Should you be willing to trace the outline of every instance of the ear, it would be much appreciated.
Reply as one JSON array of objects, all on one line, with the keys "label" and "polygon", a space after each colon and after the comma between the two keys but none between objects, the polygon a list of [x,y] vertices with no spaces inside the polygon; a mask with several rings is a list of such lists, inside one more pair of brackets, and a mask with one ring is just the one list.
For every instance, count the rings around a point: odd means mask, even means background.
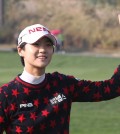
[{"label": "ear", "polygon": [[24,52],[23,48],[19,47],[17,47],[17,49],[19,56],[24,57],[24,55],[23,50]]}]

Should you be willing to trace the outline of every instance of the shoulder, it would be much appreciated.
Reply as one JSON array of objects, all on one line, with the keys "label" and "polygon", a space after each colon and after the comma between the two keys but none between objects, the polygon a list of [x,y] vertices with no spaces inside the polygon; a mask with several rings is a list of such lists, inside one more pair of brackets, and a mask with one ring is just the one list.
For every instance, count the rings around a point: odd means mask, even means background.
[{"label": "shoulder", "polygon": [[58,72],[55,72],[51,73],[47,73],[47,76],[51,78],[63,78],[68,76],[66,75]]},{"label": "shoulder", "polygon": [[64,81],[65,80],[77,80],[74,76],[70,75],[63,74],[58,72],[52,72],[54,73],[49,73],[47,74],[48,78],[53,79]]},{"label": "shoulder", "polygon": [[4,93],[4,94],[8,92],[16,87],[16,82],[17,84],[16,78],[12,80],[7,83],[3,84],[0,88],[0,93]]}]

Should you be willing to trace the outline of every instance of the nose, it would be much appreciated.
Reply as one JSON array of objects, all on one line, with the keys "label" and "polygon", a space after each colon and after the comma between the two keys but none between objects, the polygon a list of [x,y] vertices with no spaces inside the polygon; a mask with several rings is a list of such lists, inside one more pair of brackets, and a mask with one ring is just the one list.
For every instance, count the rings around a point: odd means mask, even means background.
[{"label": "nose", "polygon": [[41,44],[37,47],[39,48],[39,52],[45,52],[46,50],[46,48],[44,44]]}]

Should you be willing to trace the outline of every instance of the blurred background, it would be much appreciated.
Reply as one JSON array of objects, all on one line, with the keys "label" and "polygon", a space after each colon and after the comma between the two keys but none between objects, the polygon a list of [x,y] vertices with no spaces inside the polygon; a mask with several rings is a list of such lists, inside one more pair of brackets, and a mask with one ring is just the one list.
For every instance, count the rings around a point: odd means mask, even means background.
[{"label": "blurred background", "polygon": [[[118,15],[120,12],[120,0],[0,0],[0,50],[8,51],[9,50],[16,51],[16,47],[18,35],[21,30],[27,26],[35,23],[39,23],[49,28],[52,33],[57,37],[59,46],[55,52],[66,52],[66,55],[59,54],[55,54],[53,62],[50,65],[47,71],[52,72],[57,70],[59,72],[76,76],[78,78],[83,79],[97,80],[106,79],[112,76],[112,73],[119,63],[119,58],[111,57],[104,57],[103,53],[104,54],[116,54],[120,56],[120,26],[118,20]],[[120,134],[120,97],[106,102],[94,103],[74,103],[72,106],[71,116],[70,129],[71,134]],[[13,52],[0,52],[0,85],[4,84],[14,78],[13,76],[15,76],[20,73],[23,68],[20,62],[18,54]],[[102,54],[102,57],[85,55],[81,56],[82,53],[86,54],[86,52],[92,54]],[[73,55],[70,53],[76,53]]]},{"label": "blurred background", "polygon": [[57,50],[58,51],[62,49],[67,52],[82,52],[86,51],[103,52],[114,51],[119,50],[120,46],[120,32],[119,28],[118,17],[120,6],[120,0],[63,0],[65,1],[59,0],[50,0],[48,3],[48,0],[0,0],[0,46],[5,47],[6,45],[11,46],[15,46],[17,41],[18,34],[23,28],[27,26],[35,23],[39,23],[49,28],[52,32],[59,31],[62,33],[62,37],[59,38],[62,43],[62,47]]}]

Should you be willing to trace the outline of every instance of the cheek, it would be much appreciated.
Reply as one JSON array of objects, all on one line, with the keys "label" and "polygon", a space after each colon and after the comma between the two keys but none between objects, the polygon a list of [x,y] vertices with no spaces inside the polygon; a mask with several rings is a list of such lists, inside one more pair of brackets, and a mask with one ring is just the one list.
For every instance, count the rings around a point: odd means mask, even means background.
[{"label": "cheek", "polygon": [[34,49],[31,47],[29,47],[27,51],[29,51],[27,52],[32,54],[36,52],[36,51],[35,47]]},{"label": "cheek", "polygon": [[51,58],[54,53],[54,49],[53,48],[50,52],[49,50],[49,53],[50,56]]},{"label": "cheek", "polygon": [[53,46],[50,50],[49,48],[50,53],[53,54],[55,49]]},{"label": "cheek", "polygon": [[54,53],[53,49],[51,50],[49,50],[49,54],[48,55],[50,61]]},{"label": "cheek", "polygon": [[34,47],[28,47],[28,49],[26,49],[26,55],[27,57],[36,55],[38,53],[38,49],[32,48]]},{"label": "cheek", "polygon": [[25,59],[33,59],[34,55],[35,55],[35,51],[31,48],[27,48],[25,51],[24,56]]}]

